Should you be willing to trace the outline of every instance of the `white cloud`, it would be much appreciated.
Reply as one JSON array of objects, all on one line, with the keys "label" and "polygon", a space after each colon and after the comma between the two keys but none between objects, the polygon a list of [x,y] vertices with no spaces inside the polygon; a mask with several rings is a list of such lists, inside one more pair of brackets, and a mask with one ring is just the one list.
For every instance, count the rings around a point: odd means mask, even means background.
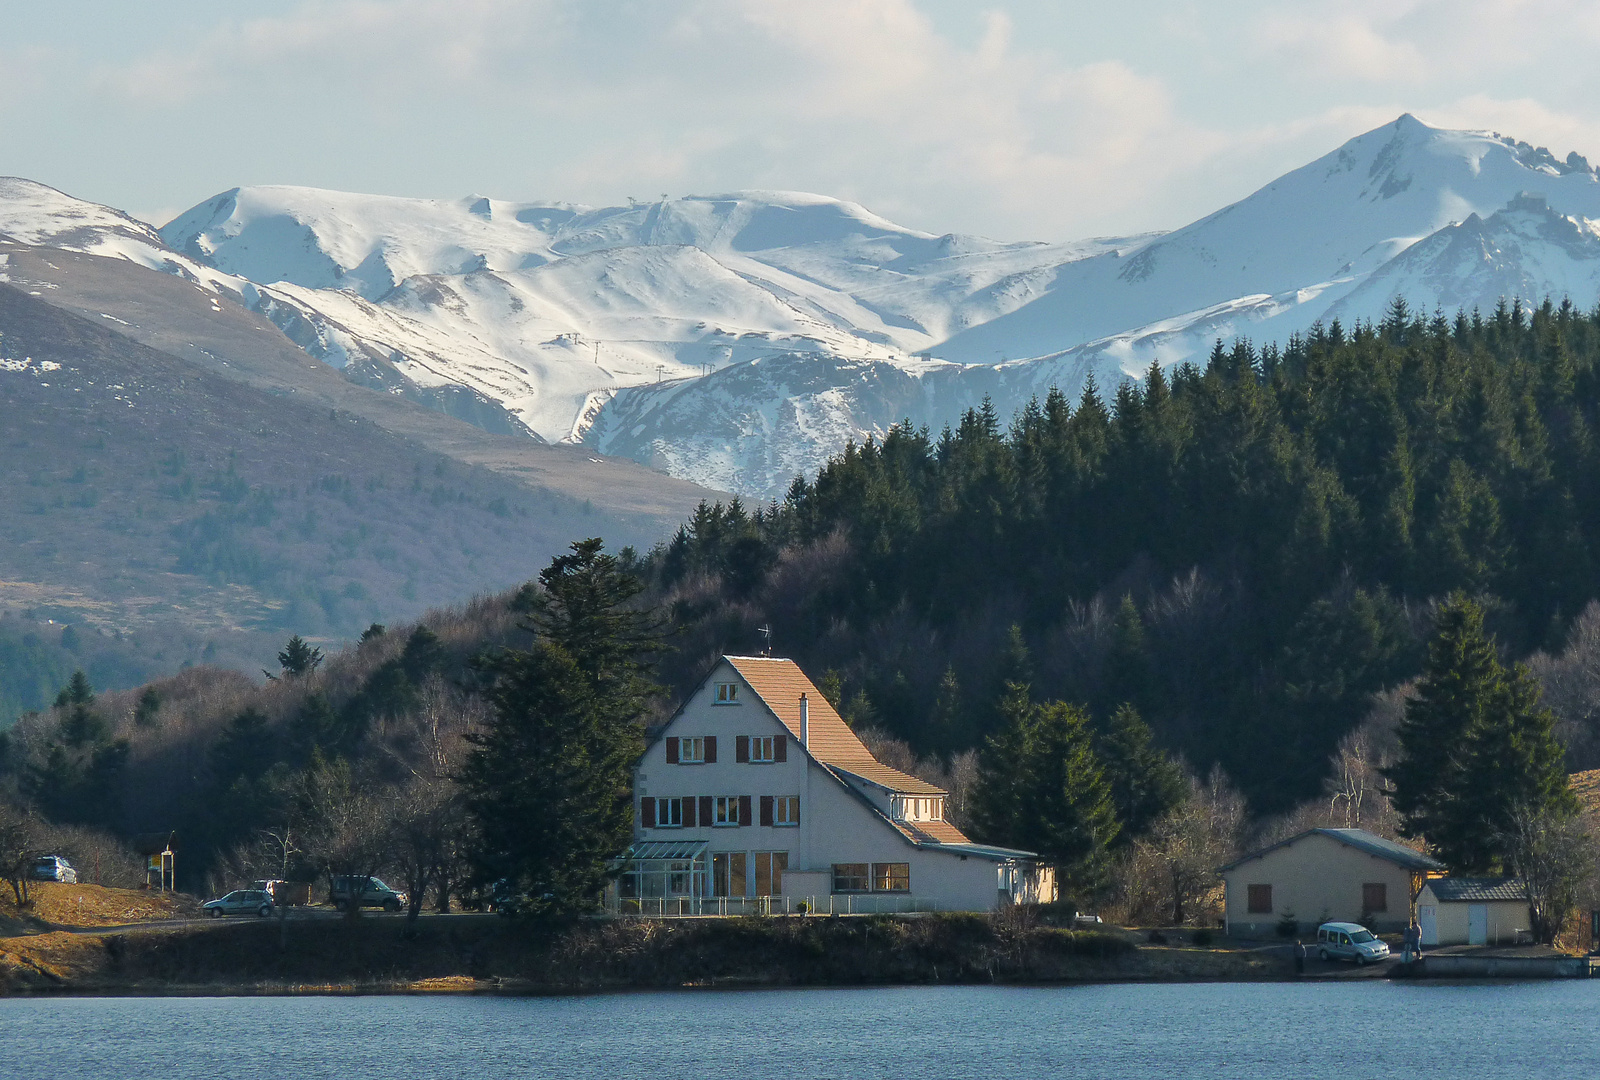
[{"label": "white cloud", "polygon": [[295,182],[415,194],[558,198],[589,202],[749,187],[803,188],[853,198],[908,225],[1013,237],[1057,238],[1182,224],[1408,109],[1433,122],[1491,128],[1600,157],[1599,78],[1565,51],[1600,43],[1600,8],[1570,0],[1251,0],[1203,11],[1182,0],[1146,0],[1063,16],[1044,0],[995,0],[988,14],[924,0],[304,0],[242,17],[238,5],[190,6],[212,21],[179,20],[123,49],[75,54],[72,34],[45,45],[0,44],[0,63],[29,48],[50,52],[0,105],[14,167],[58,164],[38,177],[73,188],[75,175],[97,178],[87,193],[150,207],[199,199],[234,183]]}]

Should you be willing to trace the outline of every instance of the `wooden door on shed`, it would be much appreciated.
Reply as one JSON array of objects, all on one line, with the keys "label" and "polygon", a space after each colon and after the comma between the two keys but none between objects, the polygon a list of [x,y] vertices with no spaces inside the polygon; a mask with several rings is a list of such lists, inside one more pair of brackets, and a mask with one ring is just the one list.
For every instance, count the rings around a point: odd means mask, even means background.
[{"label": "wooden door on shed", "polygon": [[1418,920],[1421,933],[1421,944],[1438,946],[1439,940],[1437,925],[1437,907],[1433,905],[1421,905],[1418,909]]}]

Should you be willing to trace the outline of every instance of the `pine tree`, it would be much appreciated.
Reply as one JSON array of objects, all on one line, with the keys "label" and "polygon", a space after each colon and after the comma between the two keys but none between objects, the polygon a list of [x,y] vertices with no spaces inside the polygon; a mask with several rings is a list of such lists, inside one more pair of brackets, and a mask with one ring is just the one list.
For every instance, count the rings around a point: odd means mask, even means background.
[{"label": "pine tree", "polygon": [[1178,764],[1154,744],[1151,731],[1133,706],[1125,703],[1114,712],[1096,742],[1095,751],[1102,764],[1121,829],[1117,840],[1123,845],[1145,834],[1156,820],[1183,801],[1186,793],[1184,776]]},{"label": "pine tree", "polygon": [[1059,702],[1038,705],[1027,701],[1027,687],[1012,682],[1012,692],[1002,699],[1000,710],[1006,721],[986,742],[979,759],[979,771],[969,806],[975,835],[987,842],[1035,852],[1055,868],[1062,888],[1083,898],[1102,890],[1109,867],[1109,850],[1119,831],[1111,791],[1095,753],[1087,716],[1078,707]]},{"label": "pine tree", "polygon": [[144,728],[153,728],[159,725],[159,713],[162,703],[162,698],[159,692],[152,687],[146,687],[142,692],[137,702],[134,715],[134,722],[137,727]]},{"label": "pine tree", "polygon": [[482,840],[475,859],[482,881],[508,880],[528,897],[530,912],[574,912],[594,905],[608,877],[608,861],[625,850],[633,832],[632,770],[643,748],[643,718],[656,688],[650,680],[650,655],[659,648],[659,615],[627,606],[642,588],[595,539],[576,543],[541,573],[538,589],[524,588],[521,603],[538,638],[530,650],[508,650],[482,663],[493,681],[488,695],[495,714],[484,731],[470,736],[474,748],[462,782]]},{"label": "pine tree", "polygon": [[931,738],[941,749],[950,750],[966,745],[969,735],[960,686],[953,665],[947,667],[939,685],[929,724]]},{"label": "pine tree", "polygon": [[1516,664],[1508,673],[1497,659],[1493,640],[1484,631],[1482,606],[1458,594],[1441,606],[1421,681],[1400,725],[1401,758],[1386,774],[1395,787],[1394,804],[1401,813],[1405,835],[1426,838],[1444,862],[1461,872],[1490,873],[1506,870],[1509,837],[1517,813],[1566,815],[1575,807],[1551,713],[1539,704],[1539,691],[1525,667]]},{"label": "pine tree", "polygon": [[320,649],[312,647],[296,633],[287,643],[284,649],[278,653],[277,658],[286,677],[299,678],[311,674],[323,662],[323,655]]},{"label": "pine tree", "polygon": [[1094,750],[1092,731],[1087,714],[1077,707],[1059,701],[1039,706],[1025,775],[1033,796],[1027,824],[1031,848],[1055,865],[1061,886],[1082,900],[1103,892],[1110,868],[1109,852],[1120,831],[1111,790]]}]

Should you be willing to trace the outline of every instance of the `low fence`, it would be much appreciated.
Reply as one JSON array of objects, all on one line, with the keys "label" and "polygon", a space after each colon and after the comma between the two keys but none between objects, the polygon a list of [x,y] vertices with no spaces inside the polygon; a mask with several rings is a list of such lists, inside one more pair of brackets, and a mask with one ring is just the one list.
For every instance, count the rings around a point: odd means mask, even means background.
[{"label": "low fence", "polygon": [[846,915],[933,912],[951,909],[935,902],[904,894],[840,894],[816,896],[721,897],[659,897],[629,898],[607,897],[606,910],[610,915],[663,918],[799,915]]}]

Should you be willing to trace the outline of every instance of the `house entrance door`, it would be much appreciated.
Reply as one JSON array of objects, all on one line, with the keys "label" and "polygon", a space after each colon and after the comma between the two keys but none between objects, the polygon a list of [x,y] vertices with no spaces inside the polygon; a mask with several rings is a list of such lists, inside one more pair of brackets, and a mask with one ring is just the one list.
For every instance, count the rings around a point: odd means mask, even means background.
[{"label": "house entrance door", "polygon": [[1470,904],[1468,911],[1469,918],[1468,939],[1468,945],[1483,945],[1488,943],[1488,908],[1486,904]]},{"label": "house entrance door", "polygon": [[1439,944],[1437,925],[1437,908],[1433,905],[1421,905],[1418,909],[1418,919],[1421,936],[1421,944],[1435,946]]}]

